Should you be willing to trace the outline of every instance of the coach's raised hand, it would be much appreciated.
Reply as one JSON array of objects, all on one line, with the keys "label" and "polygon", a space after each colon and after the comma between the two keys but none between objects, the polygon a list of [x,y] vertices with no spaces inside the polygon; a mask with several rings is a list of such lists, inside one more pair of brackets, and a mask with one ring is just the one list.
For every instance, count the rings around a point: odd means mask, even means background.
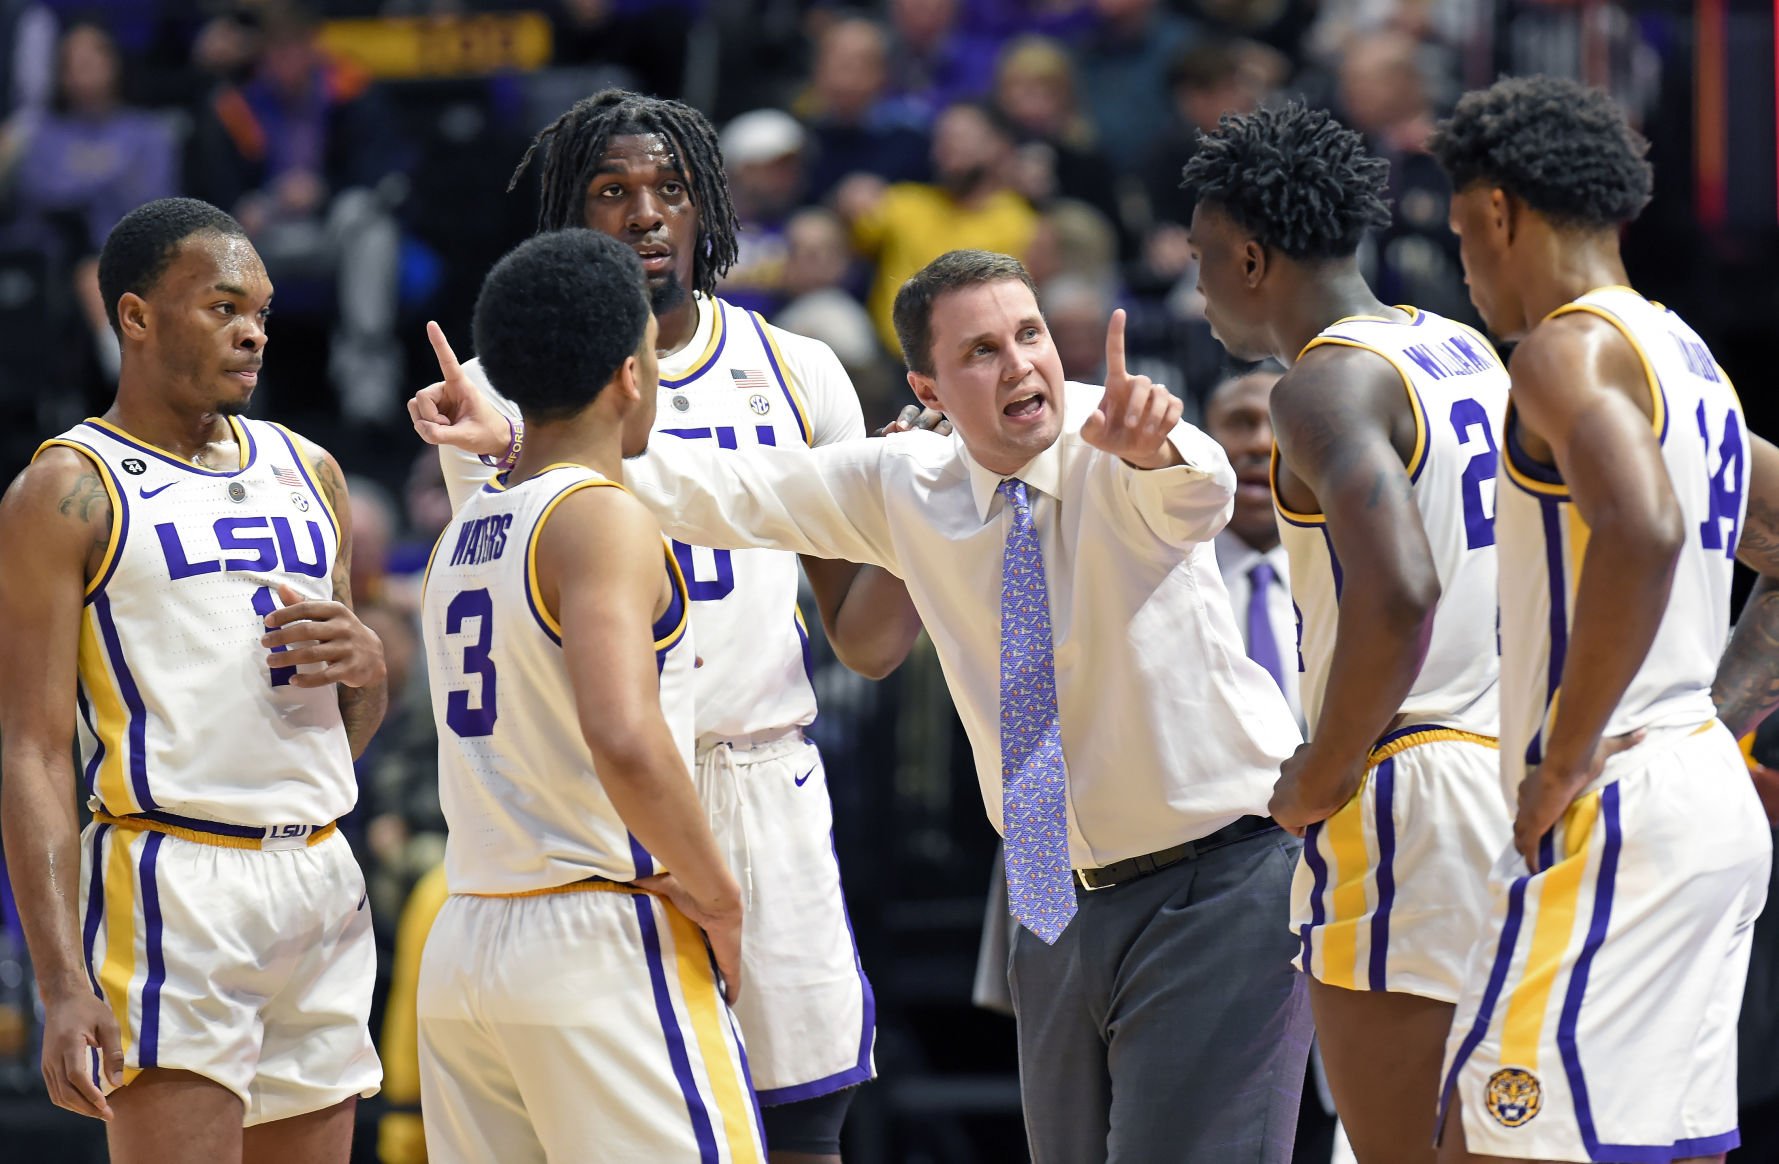
[{"label": "coach's raised hand", "polygon": [[427,333],[438,360],[443,379],[419,390],[407,405],[417,435],[430,444],[456,447],[476,455],[499,456],[506,452],[512,439],[511,425],[465,372],[439,325],[429,320]]},{"label": "coach's raised hand", "polygon": [[1146,376],[1128,374],[1124,358],[1125,312],[1121,309],[1115,311],[1108,326],[1105,391],[1098,408],[1083,424],[1081,435],[1093,447],[1117,456],[1137,469],[1159,469],[1183,464],[1180,454],[1167,437],[1182,415],[1183,402]]}]

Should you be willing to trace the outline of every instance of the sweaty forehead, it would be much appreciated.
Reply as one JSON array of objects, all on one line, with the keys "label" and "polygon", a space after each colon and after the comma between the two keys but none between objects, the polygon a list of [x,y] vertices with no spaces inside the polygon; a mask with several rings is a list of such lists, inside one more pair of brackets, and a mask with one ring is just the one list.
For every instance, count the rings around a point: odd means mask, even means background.
[{"label": "sweaty forehead", "polygon": [[686,170],[666,135],[657,133],[616,134],[609,139],[594,172],[635,174],[670,173],[684,175]]},{"label": "sweaty forehead", "polygon": [[246,237],[203,232],[188,237],[181,242],[173,260],[168,266],[163,282],[170,287],[183,287],[187,289],[210,289],[219,283],[244,289],[251,294],[270,295],[271,287],[262,259]]}]

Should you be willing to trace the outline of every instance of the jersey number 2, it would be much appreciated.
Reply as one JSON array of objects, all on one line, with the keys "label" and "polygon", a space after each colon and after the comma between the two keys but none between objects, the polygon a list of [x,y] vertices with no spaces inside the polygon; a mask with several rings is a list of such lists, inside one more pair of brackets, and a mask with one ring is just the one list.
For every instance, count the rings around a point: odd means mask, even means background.
[{"label": "jersey number 2", "polygon": [[1450,421],[1461,445],[1471,443],[1471,429],[1479,429],[1486,447],[1471,457],[1461,478],[1467,548],[1473,549],[1496,545],[1494,506],[1499,454],[1487,412],[1476,400],[1467,398],[1454,401],[1450,414]]},{"label": "jersey number 2", "polygon": [[452,690],[447,697],[446,722],[453,732],[464,738],[484,737],[492,734],[497,718],[496,693],[497,673],[490,654],[493,631],[493,605],[488,589],[461,591],[447,607],[446,634],[456,635],[462,632],[465,622],[472,618],[480,619],[476,639],[463,648],[463,674],[479,676],[482,686],[475,706],[471,705],[471,693],[466,689]]}]

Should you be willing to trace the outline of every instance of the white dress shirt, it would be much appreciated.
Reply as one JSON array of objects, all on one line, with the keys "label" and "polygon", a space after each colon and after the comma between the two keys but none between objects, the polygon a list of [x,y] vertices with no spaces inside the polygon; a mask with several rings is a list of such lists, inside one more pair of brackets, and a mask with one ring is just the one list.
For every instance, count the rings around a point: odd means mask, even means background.
[{"label": "white dress shirt", "polygon": [[1304,726],[1299,693],[1296,614],[1290,594],[1288,557],[1281,543],[1264,552],[1256,550],[1230,529],[1226,528],[1216,536],[1215,545],[1220,572],[1229,595],[1232,614],[1246,648],[1248,633],[1248,610],[1251,597],[1251,570],[1263,560],[1272,568],[1274,580],[1266,601],[1267,614],[1283,667],[1284,695],[1300,729]]},{"label": "white dress shirt", "polygon": [[[718,299],[696,295],[696,329],[681,349],[660,358],[655,438],[661,445],[681,437],[710,444],[803,443],[826,444],[865,437],[860,400],[838,359],[824,343],[765,325],[756,329],[750,315]],[[694,679],[697,731],[701,754],[717,741],[771,738],[814,721],[818,700],[805,661],[806,632],[796,612],[799,572],[794,555],[770,550],[718,551],[694,545],[675,546],[693,598],[690,616],[701,662]],[[441,445],[441,464],[455,510],[494,472],[472,454]],[[519,408],[490,385],[478,360],[469,360],[463,370],[495,408],[510,420],[520,420]],[[781,367],[785,374],[782,391],[775,372]]]},{"label": "white dress shirt", "polygon": [[[1097,867],[1205,836],[1244,815],[1264,813],[1279,765],[1300,739],[1272,677],[1246,657],[1210,542],[1230,514],[1235,478],[1219,445],[1184,423],[1169,436],[1185,465],[1141,472],[1085,443],[1080,426],[1097,405],[1101,388],[1068,384],[1062,436],[1015,475],[1026,482],[1045,562],[1068,793],[1070,861],[1077,868]],[[1000,593],[1009,508],[996,489],[1002,478],[975,463],[957,437],[917,432],[815,448],[744,449],[717,454],[684,442],[654,441],[649,455],[626,464],[626,481],[662,520],[670,536],[712,547],[768,546],[882,566],[903,578],[936,648],[973,748],[987,816],[1001,830]]]}]

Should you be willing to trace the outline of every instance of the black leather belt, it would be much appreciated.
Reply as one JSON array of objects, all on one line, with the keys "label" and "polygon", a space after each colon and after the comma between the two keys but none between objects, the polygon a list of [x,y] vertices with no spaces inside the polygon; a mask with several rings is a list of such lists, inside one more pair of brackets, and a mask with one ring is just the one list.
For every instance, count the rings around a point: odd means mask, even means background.
[{"label": "black leather belt", "polygon": [[1201,838],[1162,850],[1130,858],[1103,867],[1073,870],[1078,883],[1088,891],[1101,890],[1136,880],[1177,864],[1195,859],[1216,849],[1278,827],[1270,817],[1244,816],[1231,824]]}]

